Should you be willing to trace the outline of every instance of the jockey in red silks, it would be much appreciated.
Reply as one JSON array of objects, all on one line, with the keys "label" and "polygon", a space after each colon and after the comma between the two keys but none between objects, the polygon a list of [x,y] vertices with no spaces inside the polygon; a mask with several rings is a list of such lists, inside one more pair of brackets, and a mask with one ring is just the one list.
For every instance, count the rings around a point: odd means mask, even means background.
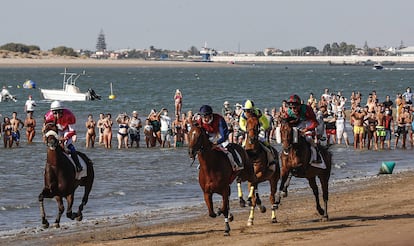
[{"label": "jockey in red silks", "polygon": [[315,130],[319,123],[318,122],[315,114],[311,106],[306,104],[302,104],[300,97],[295,94],[291,95],[287,101],[288,106],[289,106],[286,117],[293,118],[293,122],[300,132],[311,145],[312,155],[312,163],[321,163],[322,161],[319,153],[318,152],[317,145],[314,139]]},{"label": "jockey in red silks", "polygon": [[73,126],[76,122],[76,117],[69,109],[65,109],[60,101],[52,101],[50,109],[45,115],[45,123],[55,123],[58,129],[58,133],[60,140],[64,141],[64,144],[69,151],[72,158],[76,166],[78,172],[82,171],[82,167],[79,160],[75,147],[74,148],[72,137],[76,135],[76,132]]},{"label": "jockey in red silks", "polygon": [[197,118],[197,123],[205,130],[209,136],[209,139],[213,144],[218,149],[226,153],[231,163],[236,163],[241,169],[242,167],[241,161],[238,157],[233,148],[228,148],[229,141],[228,143],[229,132],[227,124],[224,118],[220,115],[216,113],[213,113],[211,106],[207,105],[202,105],[199,111],[199,115],[201,116],[198,120]]}]

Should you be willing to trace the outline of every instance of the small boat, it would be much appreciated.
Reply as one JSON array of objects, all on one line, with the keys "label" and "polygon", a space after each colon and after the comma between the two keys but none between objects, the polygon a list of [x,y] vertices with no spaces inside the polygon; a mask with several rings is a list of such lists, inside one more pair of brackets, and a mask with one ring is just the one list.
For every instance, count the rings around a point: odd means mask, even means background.
[{"label": "small boat", "polygon": [[63,75],[63,89],[40,89],[42,95],[44,99],[48,100],[71,101],[79,101],[96,100],[100,100],[101,96],[95,93],[94,89],[89,88],[87,92],[81,92],[79,88],[76,85],[76,81],[82,74],[71,73],[67,72],[66,67],[64,73],[60,73]]},{"label": "small boat", "polygon": [[381,63],[377,63],[373,65],[373,69],[376,70],[382,70],[384,68],[382,64]]}]

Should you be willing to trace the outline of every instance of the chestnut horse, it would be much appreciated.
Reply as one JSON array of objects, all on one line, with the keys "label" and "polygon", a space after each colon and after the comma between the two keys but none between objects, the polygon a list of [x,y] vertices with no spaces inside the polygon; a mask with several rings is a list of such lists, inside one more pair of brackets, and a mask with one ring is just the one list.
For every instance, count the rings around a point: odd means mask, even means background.
[{"label": "chestnut horse", "polygon": [[[189,140],[188,147],[188,151],[190,158],[194,160],[197,155],[200,164],[199,177],[199,183],[204,195],[204,199],[208,209],[210,217],[214,218],[218,215],[224,214],[225,220],[225,236],[229,235],[230,229],[229,223],[233,218],[231,213],[229,217],[229,207],[230,185],[236,177],[243,181],[255,182],[256,178],[254,174],[253,166],[249,159],[245,150],[240,145],[234,144],[229,144],[229,147],[235,148],[240,155],[245,168],[236,172],[234,172],[226,153],[216,149],[210,141],[208,136],[205,130],[199,126],[193,124],[188,135]],[[219,209],[217,215],[214,211],[212,197],[214,193],[218,194],[222,196],[222,207]]]},{"label": "chestnut horse", "polygon": [[[311,153],[310,144],[306,141],[305,137],[298,134],[298,140],[295,144],[293,140],[294,130],[290,123],[290,118],[282,119],[281,126],[282,153],[280,154],[282,163],[281,172],[281,181],[280,188],[285,194],[287,197],[287,191],[292,175],[296,177],[305,178],[307,179],[309,184],[313,191],[316,202],[316,206],[318,213],[322,216],[322,220],[329,221],[328,212],[328,186],[331,170],[332,156],[328,149],[318,144],[318,149],[327,168],[324,169],[310,165]],[[315,178],[318,177],[320,181],[323,195],[324,205],[324,210],[320,204],[318,186]],[[277,195],[277,199],[280,200],[280,190]]]},{"label": "chestnut horse", "polygon": [[[256,200],[254,203],[259,206],[259,208],[262,213],[266,212],[266,208],[262,205],[257,188],[259,182],[269,181],[270,187],[270,193],[269,197],[272,208],[272,212],[271,219],[272,223],[276,223],[276,210],[278,207],[279,203],[276,203],[275,196],[277,189],[277,184],[280,177],[280,168],[279,164],[278,153],[276,149],[270,146],[275,161],[274,165],[269,166],[268,154],[264,148],[268,148],[259,141],[260,124],[257,114],[246,112],[247,119],[246,130],[247,135],[245,140],[244,147],[248,155],[254,166],[255,174],[257,178],[257,183],[253,184],[249,182],[248,187],[249,191],[248,202],[250,206],[252,198]],[[244,206],[243,192],[242,194],[240,183],[238,183],[240,205]],[[254,208],[252,205],[248,225],[253,225],[254,215]]]},{"label": "chestnut horse", "polygon": [[[51,198],[55,197],[58,205],[58,213],[54,225],[58,229],[61,217],[64,211],[63,198],[66,198],[67,202],[67,208],[66,213],[67,217],[73,220],[76,219],[79,221],[83,218],[82,212],[83,208],[88,202],[88,197],[93,185],[94,177],[94,170],[92,161],[84,154],[80,152],[78,152],[79,159],[83,159],[87,166],[86,168],[87,176],[80,179],[81,180],[76,179],[76,169],[72,163],[65,154],[58,137],[58,131],[56,125],[52,123],[48,123],[45,127],[44,133],[47,146],[47,158],[44,175],[44,187],[39,196],[40,208],[42,220],[42,224],[44,228],[49,227],[49,222],[47,221],[43,202],[45,198]],[[71,212],[74,199],[74,193],[78,186],[84,186],[85,188],[83,198],[78,210],[76,213]]]}]

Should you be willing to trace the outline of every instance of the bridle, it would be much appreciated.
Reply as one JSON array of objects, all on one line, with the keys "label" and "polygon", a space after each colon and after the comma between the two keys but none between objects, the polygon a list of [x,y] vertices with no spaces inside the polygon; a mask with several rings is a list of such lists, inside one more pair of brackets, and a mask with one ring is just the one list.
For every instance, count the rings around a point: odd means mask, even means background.
[{"label": "bridle", "polygon": [[51,123],[47,123],[45,129],[47,129],[49,128],[49,130],[46,131],[45,135],[46,141],[46,145],[50,148],[48,149],[54,150],[58,147],[59,143],[59,136],[56,130],[54,130],[50,129],[51,127],[55,127],[55,124]]},{"label": "bridle", "polygon": [[[199,132],[196,143],[191,145],[191,148],[189,145],[189,155],[192,160],[193,160],[191,166],[192,166],[195,161],[196,157],[198,154],[203,152],[204,151],[204,147],[202,143],[201,135],[203,134],[204,129],[198,126],[193,126],[193,128],[197,127]],[[190,132],[189,136],[192,140],[196,134],[198,133],[194,129],[190,131]],[[205,132],[204,133],[205,135]]]}]

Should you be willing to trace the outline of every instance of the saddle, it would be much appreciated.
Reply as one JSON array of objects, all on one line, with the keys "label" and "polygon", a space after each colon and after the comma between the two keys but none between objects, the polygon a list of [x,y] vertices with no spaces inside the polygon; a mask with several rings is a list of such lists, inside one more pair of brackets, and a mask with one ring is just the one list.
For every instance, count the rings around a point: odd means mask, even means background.
[{"label": "saddle", "polygon": [[224,147],[220,145],[215,146],[215,150],[220,151],[226,154],[231,164],[232,168],[234,172],[244,169],[244,164],[243,166],[241,155],[233,146],[235,144],[229,143]]},{"label": "saddle", "polygon": [[[87,165],[84,159],[79,155],[78,154],[78,158],[81,166],[82,166],[82,170],[80,172],[76,172],[76,174],[75,178],[78,180],[80,180],[82,178],[87,176]],[[65,152],[63,152],[65,155],[70,161],[74,167],[75,171],[77,170],[76,165],[71,156],[71,155]]]}]

